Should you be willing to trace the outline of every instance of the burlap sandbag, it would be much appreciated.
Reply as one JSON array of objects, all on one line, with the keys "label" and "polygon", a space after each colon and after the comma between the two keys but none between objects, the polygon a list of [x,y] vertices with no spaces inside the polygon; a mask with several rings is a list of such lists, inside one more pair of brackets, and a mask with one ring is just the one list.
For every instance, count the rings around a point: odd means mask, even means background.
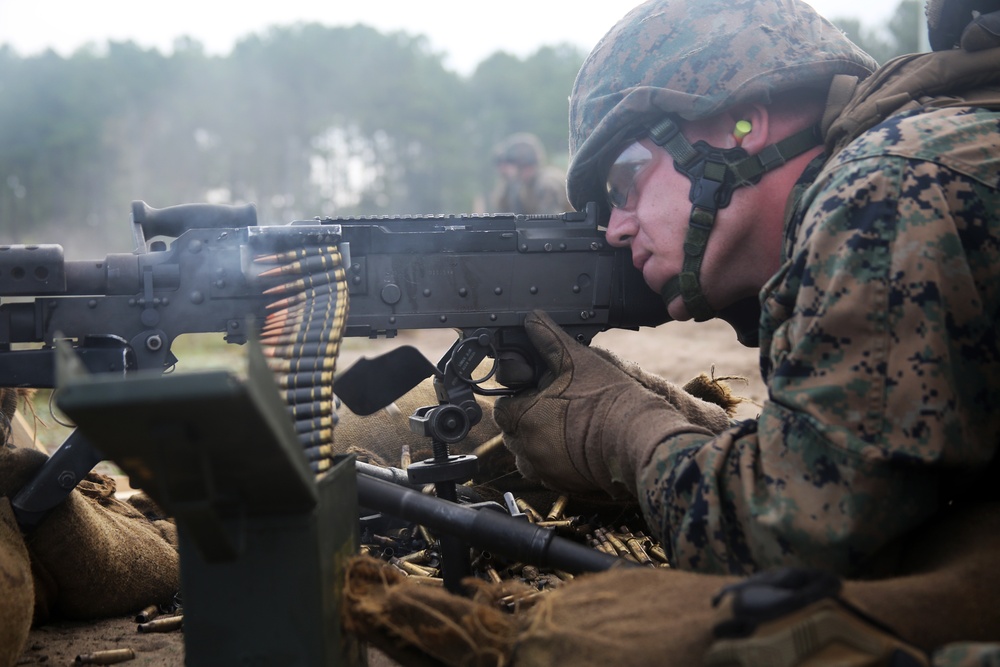
[{"label": "burlap sandbag", "polygon": [[[517,666],[594,665],[698,665],[713,640],[712,628],[726,617],[726,607],[713,608],[711,600],[724,586],[738,582],[739,578],[657,569],[637,568],[584,575],[541,597],[533,607],[513,615],[500,612],[480,590],[478,599],[464,599],[384,572],[377,561],[359,560],[349,568],[343,613],[345,625],[364,639],[398,656],[429,656],[448,665],[512,665]],[[904,641],[926,652],[957,641],[1000,641],[1000,607],[996,603],[1000,587],[1000,506],[982,506],[954,513],[945,520],[927,527],[904,546],[906,574],[881,580],[846,582],[841,595],[863,612],[892,629]],[[489,650],[471,650],[469,646],[486,646]]]},{"label": "burlap sandbag", "polygon": [[15,664],[23,649],[31,626],[34,600],[34,589],[28,552],[23,540],[7,498],[0,498],[0,667],[8,667]]},{"label": "burlap sandbag", "polygon": [[168,522],[148,520],[137,508],[114,498],[115,484],[113,478],[92,473],[26,537],[36,581],[35,622],[42,622],[51,617],[70,619],[91,619],[131,613],[151,604],[168,604],[180,588],[179,563],[175,536]]},{"label": "burlap sandbag", "polygon": [[[179,562],[176,547],[176,532],[173,524],[158,517],[148,517],[139,509],[116,499],[114,479],[92,472],[24,538],[30,558],[34,592],[34,623],[42,623],[51,618],[88,619],[131,613],[151,604],[170,602],[179,588]],[[47,460],[46,455],[38,450],[4,444],[0,449],[0,497],[12,498],[31,479]],[[14,389],[0,389],[0,409],[7,424],[17,405]],[[0,431],[0,435],[9,435],[9,431]]]},{"label": "burlap sandbag", "polygon": [[483,595],[473,599],[451,594],[441,588],[412,583],[396,570],[385,566],[385,562],[359,555],[348,564],[341,608],[344,629],[383,651],[404,665],[456,665],[479,667],[509,664],[509,657],[518,632],[518,618],[500,611],[489,592],[505,590],[503,586],[482,586]]}]

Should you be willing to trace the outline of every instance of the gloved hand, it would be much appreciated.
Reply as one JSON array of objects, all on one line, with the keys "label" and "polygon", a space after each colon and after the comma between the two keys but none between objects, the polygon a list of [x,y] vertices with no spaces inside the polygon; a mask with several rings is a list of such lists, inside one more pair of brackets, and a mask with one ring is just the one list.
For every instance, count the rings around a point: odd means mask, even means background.
[{"label": "gloved hand", "polygon": [[681,433],[717,434],[729,426],[729,417],[724,409],[691,396],[679,388],[666,382],[655,393],[644,386],[606,351],[598,352],[576,342],[543,312],[535,310],[525,320],[526,332],[550,369],[554,379],[538,388],[498,399],[494,408],[494,419],[503,432],[505,442],[516,458],[518,468],[525,477],[540,480],[547,486],[568,492],[585,493],[601,490],[615,496],[636,495],[636,472],[650,457],[655,448],[668,437]]}]

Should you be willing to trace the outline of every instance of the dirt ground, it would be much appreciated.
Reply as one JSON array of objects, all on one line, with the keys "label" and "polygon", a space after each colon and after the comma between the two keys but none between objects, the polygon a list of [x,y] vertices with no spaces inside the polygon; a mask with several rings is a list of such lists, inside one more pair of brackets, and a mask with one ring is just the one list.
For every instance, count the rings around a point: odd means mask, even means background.
[{"label": "dirt ground", "polygon": [[[732,381],[731,386],[736,394],[749,399],[739,410],[737,417],[751,418],[766,395],[758,373],[757,351],[739,346],[732,330],[724,323],[713,321],[701,324],[674,323],[637,332],[616,330],[598,334],[593,344],[606,348],[624,358],[639,362],[647,371],[659,374],[669,380],[682,383],[701,373],[711,374],[713,368],[716,377],[736,376],[746,378],[746,382]],[[159,633],[139,633],[133,616],[82,623],[55,623],[33,629],[18,665],[44,664],[57,666],[76,664],[77,656],[99,651],[128,647],[134,650],[136,657],[128,665],[183,666],[183,632]],[[435,363],[455,339],[452,331],[407,332],[392,340],[373,341],[350,339],[345,342],[338,366],[342,371],[361,356],[372,357],[401,344],[414,345]],[[374,650],[369,656],[370,667],[387,667],[396,664]]]}]

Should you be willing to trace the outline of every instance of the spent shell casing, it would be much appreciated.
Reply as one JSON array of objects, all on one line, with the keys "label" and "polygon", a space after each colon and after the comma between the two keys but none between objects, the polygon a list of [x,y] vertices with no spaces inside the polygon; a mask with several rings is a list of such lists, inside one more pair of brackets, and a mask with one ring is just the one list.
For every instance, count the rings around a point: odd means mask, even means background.
[{"label": "spent shell casing", "polygon": [[635,561],[636,559],[624,543],[611,531],[601,528],[600,530],[618,555],[623,558],[628,560]]},{"label": "spent shell casing", "polygon": [[146,607],[137,614],[135,618],[135,622],[142,623],[147,622],[159,615],[159,606],[154,604]]},{"label": "spent shell casing", "polygon": [[183,615],[174,615],[176,616],[163,617],[139,624],[137,628],[138,632],[143,633],[166,632],[171,632],[181,628],[183,624]]},{"label": "spent shell casing", "polygon": [[592,547],[609,555],[618,556],[618,555],[614,548],[606,538],[598,532],[599,529],[589,536],[588,540],[591,546]]},{"label": "spent shell casing", "polygon": [[399,557],[400,561],[422,564],[428,561],[433,557],[434,553],[430,548],[425,548],[420,550],[411,552]]},{"label": "spent shell casing", "polygon": [[410,446],[406,444],[401,446],[400,457],[400,468],[405,470],[412,462],[411,457]]},{"label": "spent shell casing", "polygon": [[437,569],[425,567],[408,561],[403,561],[394,556],[389,558],[389,562],[408,574],[419,576],[435,576],[437,573]]},{"label": "spent shell casing", "polygon": [[647,547],[647,551],[650,555],[654,557],[662,563],[669,563],[667,556],[662,546],[658,545],[651,545]]},{"label": "spent shell casing", "polygon": [[515,501],[517,507],[526,515],[532,523],[537,523],[543,520],[543,519],[539,512],[523,499],[521,498],[516,498]]},{"label": "spent shell casing", "polygon": [[115,664],[135,659],[135,653],[133,649],[129,648],[119,648],[92,652],[90,653],[77,655],[75,659],[75,664],[85,664],[106,665]]},{"label": "spent shell casing", "polygon": [[568,502],[568,496],[564,495],[560,495],[553,504],[545,518],[547,521],[555,521],[561,519],[567,502]]},{"label": "spent shell casing", "polygon": [[418,584],[439,587],[443,587],[444,583],[443,579],[439,577],[415,575],[409,575],[408,581]]},{"label": "spent shell casing", "polygon": [[634,536],[626,537],[625,543],[626,545],[637,561],[645,565],[653,564],[652,560],[642,545],[641,541]]}]

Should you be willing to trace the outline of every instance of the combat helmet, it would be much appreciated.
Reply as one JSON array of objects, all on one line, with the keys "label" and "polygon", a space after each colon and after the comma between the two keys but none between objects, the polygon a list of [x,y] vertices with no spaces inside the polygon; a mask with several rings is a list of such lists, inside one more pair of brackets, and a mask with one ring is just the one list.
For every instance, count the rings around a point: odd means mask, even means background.
[{"label": "combat helmet", "polygon": [[[767,148],[757,156],[749,156],[741,149],[714,149],[706,145],[691,146],[680,134],[675,121],[706,118],[740,103],[769,104],[776,94],[804,87],[826,92],[835,74],[866,78],[878,65],[837,28],[800,0],[651,0],[633,9],[606,34],[586,59],[574,83],[570,101],[570,166],[566,177],[570,203],[579,210],[589,201],[596,201],[608,211],[605,179],[611,162],[630,141],[648,136],[669,151],[678,169],[692,179],[692,221],[705,228],[698,234],[702,252],[717,209],[727,205],[733,188],[755,182],[768,170],[821,142],[815,127]],[[665,301],[680,293],[697,321],[716,317],[701,297],[698,276],[701,254],[691,262],[695,268],[665,286]],[[696,191],[703,190],[696,179],[718,178],[707,213],[695,204]]]},{"label": "combat helmet", "polygon": [[508,163],[522,167],[543,164],[546,160],[545,149],[538,137],[533,134],[525,132],[519,132],[509,136],[497,144],[494,150],[494,162],[499,163]]}]

